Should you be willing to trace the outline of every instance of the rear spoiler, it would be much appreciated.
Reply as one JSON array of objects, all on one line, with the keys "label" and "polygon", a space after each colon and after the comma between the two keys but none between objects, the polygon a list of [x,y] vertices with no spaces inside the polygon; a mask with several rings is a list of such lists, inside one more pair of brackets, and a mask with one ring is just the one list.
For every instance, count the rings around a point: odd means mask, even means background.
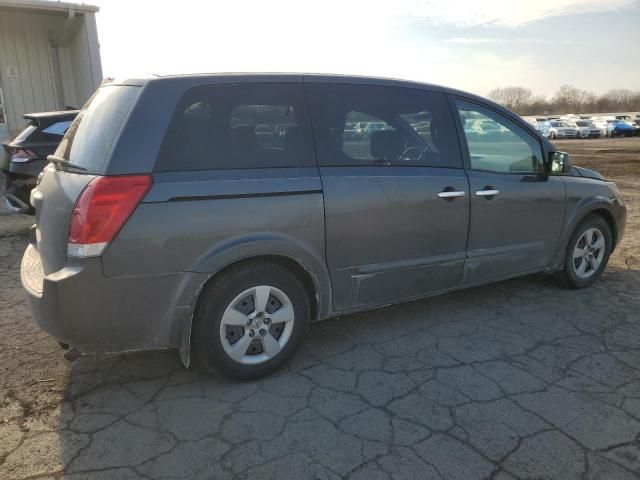
[{"label": "rear spoiler", "polygon": [[29,121],[30,124],[34,126],[40,126],[41,122],[49,124],[58,121],[72,120],[76,117],[80,110],[67,110],[63,111],[44,112],[24,114],[22,117]]}]

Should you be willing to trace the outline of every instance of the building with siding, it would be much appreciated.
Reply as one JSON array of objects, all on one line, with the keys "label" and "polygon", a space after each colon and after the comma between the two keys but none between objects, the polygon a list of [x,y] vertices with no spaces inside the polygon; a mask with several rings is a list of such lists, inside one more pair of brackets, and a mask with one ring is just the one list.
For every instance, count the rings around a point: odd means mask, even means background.
[{"label": "building with siding", "polygon": [[61,110],[67,106],[80,108],[102,81],[102,72],[95,16],[98,7],[89,5],[40,0],[0,0],[0,141],[24,126],[25,122],[21,115],[26,113]]}]

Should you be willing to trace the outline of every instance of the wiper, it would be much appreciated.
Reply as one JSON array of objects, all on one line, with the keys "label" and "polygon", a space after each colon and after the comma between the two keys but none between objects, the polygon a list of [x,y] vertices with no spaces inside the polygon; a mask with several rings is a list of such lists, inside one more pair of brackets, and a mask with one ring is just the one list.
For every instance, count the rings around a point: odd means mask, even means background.
[{"label": "wiper", "polygon": [[86,168],[79,165],[74,164],[61,157],[60,157],[53,155],[48,155],[47,157],[47,161],[60,165],[64,165],[67,167],[75,169],[82,171],[87,171],[87,169]]}]

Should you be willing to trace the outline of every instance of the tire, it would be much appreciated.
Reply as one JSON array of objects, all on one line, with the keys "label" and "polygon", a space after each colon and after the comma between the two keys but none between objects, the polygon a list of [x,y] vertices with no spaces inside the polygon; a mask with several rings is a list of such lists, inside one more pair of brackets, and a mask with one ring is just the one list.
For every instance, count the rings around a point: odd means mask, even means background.
[{"label": "tire", "polygon": [[[310,307],[308,295],[301,281],[290,271],[278,264],[269,262],[250,262],[222,274],[203,290],[193,319],[192,338],[192,348],[194,363],[203,373],[212,374],[219,373],[224,376],[241,380],[257,379],[275,371],[299,348],[310,324]],[[291,318],[284,322],[275,322],[277,318]],[[256,308],[259,303],[265,305],[263,309]]]},{"label": "tire", "polygon": [[[566,248],[563,270],[559,272],[559,278],[566,287],[575,289],[587,287],[595,282],[606,268],[612,248],[612,234],[608,223],[602,216],[595,214],[590,214],[580,223],[573,233]],[[587,249],[587,241],[590,231],[592,240],[591,249]],[[602,242],[602,250],[595,248]],[[579,250],[582,250],[583,254],[577,257]]]},{"label": "tire", "polygon": [[550,139],[556,139],[556,134],[555,132],[551,132],[550,135]]}]

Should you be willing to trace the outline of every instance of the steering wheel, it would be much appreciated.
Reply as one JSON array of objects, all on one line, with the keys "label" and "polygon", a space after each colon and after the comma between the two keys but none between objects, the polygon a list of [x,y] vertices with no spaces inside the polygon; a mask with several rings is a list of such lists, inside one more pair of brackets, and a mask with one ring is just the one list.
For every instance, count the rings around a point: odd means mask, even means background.
[{"label": "steering wheel", "polygon": [[[420,160],[420,159],[424,152],[423,151],[420,147],[414,145],[408,147],[403,151],[399,157],[400,160],[411,161],[415,161]],[[417,154],[416,158],[411,158],[408,153],[412,151],[413,149]]]}]

